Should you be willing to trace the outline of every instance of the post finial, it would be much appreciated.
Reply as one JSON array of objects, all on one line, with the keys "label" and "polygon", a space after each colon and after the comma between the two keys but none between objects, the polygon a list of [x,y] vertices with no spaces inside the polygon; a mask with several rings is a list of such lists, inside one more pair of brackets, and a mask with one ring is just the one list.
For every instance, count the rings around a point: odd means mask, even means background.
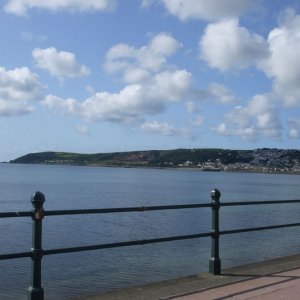
[{"label": "post finial", "polygon": [[45,201],[45,197],[44,194],[38,191],[36,193],[32,195],[31,200],[32,204],[34,208],[34,209],[38,210],[42,208]]},{"label": "post finial", "polygon": [[213,189],[211,192],[211,198],[215,201],[219,201],[219,200],[221,196],[221,194],[219,190],[217,189]]}]

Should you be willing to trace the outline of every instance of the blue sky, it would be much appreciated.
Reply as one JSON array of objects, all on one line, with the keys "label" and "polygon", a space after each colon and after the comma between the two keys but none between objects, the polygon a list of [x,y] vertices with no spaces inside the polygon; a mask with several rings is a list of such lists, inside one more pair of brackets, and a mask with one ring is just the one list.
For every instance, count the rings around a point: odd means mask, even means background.
[{"label": "blue sky", "polygon": [[0,161],[7,161],[30,152],[51,151],[65,151],[87,153],[107,152],[149,149],[208,148],[251,149],[266,147],[299,149],[300,135],[300,2],[296,0],[127,0],[62,0],[58,1],[30,0],[1,0],[0,17],[0,139]]}]

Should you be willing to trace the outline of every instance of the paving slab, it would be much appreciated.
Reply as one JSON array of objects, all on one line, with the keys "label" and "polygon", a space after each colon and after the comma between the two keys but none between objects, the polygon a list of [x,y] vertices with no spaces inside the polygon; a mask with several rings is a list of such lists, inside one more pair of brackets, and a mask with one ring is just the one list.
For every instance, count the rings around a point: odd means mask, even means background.
[{"label": "paving slab", "polygon": [[[256,300],[263,299],[287,299],[292,300],[300,299],[300,254],[287,257],[275,259],[258,263],[250,264],[227,269],[223,270],[221,275],[213,275],[206,273],[155,283],[118,290],[113,291],[106,293],[94,295],[81,296],[74,299],[97,300],[167,300],[171,299],[182,300],[196,300],[201,299],[205,300],[214,299],[252,299]],[[293,299],[294,295],[299,296]]]},{"label": "paving slab", "polygon": [[259,278],[244,280],[244,281],[210,289],[204,289],[198,292],[194,292],[181,296],[172,297],[172,299],[181,300],[196,300],[203,299],[207,300],[228,299],[238,299],[242,300],[247,299],[260,300],[283,299],[296,300],[300,299],[300,268],[285,272],[276,273],[258,277]]}]

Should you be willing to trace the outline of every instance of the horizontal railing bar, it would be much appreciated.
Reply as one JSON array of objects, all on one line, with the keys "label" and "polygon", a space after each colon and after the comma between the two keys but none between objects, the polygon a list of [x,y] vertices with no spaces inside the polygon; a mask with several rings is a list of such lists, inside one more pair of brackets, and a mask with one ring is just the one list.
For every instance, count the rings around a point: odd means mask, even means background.
[{"label": "horizontal railing bar", "polygon": [[156,243],[166,242],[180,240],[192,239],[211,236],[213,234],[210,232],[208,233],[204,233],[188,235],[176,236],[161,238],[150,239],[142,240],[129,241],[123,242],[113,243],[94,245],[75,247],[64,248],[58,249],[43,250],[43,255],[61,254],[65,253],[69,253],[85,251],[96,250],[102,249],[115,248],[129,246],[142,245]]},{"label": "horizontal railing bar", "polygon": [[1,254],[0,256],[0,260],[7,260],[11,259],[20,258],[30,257],[32,256],[32,252],[20,252],[22,253],[17,253],[5,254]]},{"label": "horizontal railing bar", "polygon": [[145,207],[147,206],[135,207],[111,208],[95,209],[89,209],[67,210],[59,210],[45,211],[45,216],[54,216],[65,215],[86,214],[103,214],[108,213],[129,212],[134,212],[153,211],[164,210],[181,209],[200,208],[211,207],[211,203],[205,203],[203,204],[195,204],[173,205],[151,206]]},{"label": "horizontal railing bar", "polygon": [[300,203],[300,200],[269,200],[265,201],[253,201],[235,202],[220,202],[220,206],[235,206],[252,205],[260,205],[277,204],[287,204]]},{"label": "horizontal railing bar", "polygon": [[0,218],[4,218],[19,217],[30,217],[32,216],[32,212],[30,211],[26,211],[28,212],[6,212],[0,213]]},{"label": "horizontal railing bar", "polygon": [[[66,210],[57,210],[45,211],[45,216],[73,215],[80,214],[103,214],[107,213],[130,212],[155,211],[162,210],[182,209],[199,208],[204,208],[213,206],[211,203],[203,203],[201,204],[195,204],[173,205],[150,206],[132,207],[124,207],[96,209],[88,209]],[[273,200],[269,201],[255,201],[233,202],[221,202],[220,205],[225,207],[228,206],[258,205],[275,204],[285,204],[300,203],[300,200]],[[4,212],[0,213],[0,218],[25,217],[32,217],[32,211],[22,211],[20,212]]]},{"label": "horizontal railing bar", "polygon": [[230,230],[220,231],[219,233],[220,235],[231,234],[241,233],[245,232],[258,231],[274,229],[284,228],[289,227],[293,227],[300,226],[300,223],[291,223],[289,224],[275,225],[259,227],[248,228],[242,229]]},{"label": "horizontal railing bar", "polygon": [[[214,234],[210,232],[208,233],[203,233],[197,234],[176,236],[161,238],[150,239],[142,240],[128,241],[124,242],[103,244],[83,246],[77,247],[61,248],[57,249],[43,250],[43,255],[49,255],[58,254],[79,252],[86,251],[121,247],[138,245],[142,245],[156,243],[166,242],[180,240],[192,239],[204,237],[208,237]],[[233,234],[247,232],[259,231],[266,230],[300,226],[300,223],[292,223],[288,224],[277,225],[258,227],[241,229],[220,231],[219,233],[220,235]],[[4,254],[0,254],[0,260],[6,260],[10,259],[30,257],[32,256],[32,252],[22,252],[20,253]]]}]

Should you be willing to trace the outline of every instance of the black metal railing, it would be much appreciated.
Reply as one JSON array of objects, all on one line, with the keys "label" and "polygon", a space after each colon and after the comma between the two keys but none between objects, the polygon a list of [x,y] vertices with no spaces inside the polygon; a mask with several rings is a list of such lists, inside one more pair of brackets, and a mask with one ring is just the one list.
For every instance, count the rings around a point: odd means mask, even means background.
[{"label": "black metal railing", "polygon": [[[207,237],[211,237],[212,241],[211,246],[211,256],[209,262],[209,273],[216,275],[221,274],[221,265],[219,239],[221,235],[265,230],[300,226],[300,223],[293,223],[267,226],[248,228],[221,231],[219,227],[219,211],[221,207],[232,206],[255,205],[286,204],[295,204],[300,203],[300,200],[281,200],[259,201],[235,202],[220,202],[221,192],[217,189],[211,190],[211,202],[202,204],[166,205],[161,206],[113,208],[73,210],[66,210],[44,211],[43,206],[46,197],[40,192],[36,192],[31,198],[33,210],[26,212],[8,212],[0,213],[0,218],[27,217],[32,217],[32,246],[31,251],[18,253],[0,254],[0,260],[4,260],[28,257],[32,258],[32,267],[31,284],[28,290],[28,299],[33,300],[44,300],[44,292],[41,281],[41,275],[42,267],[41,262],[43,256],[56,254],[95,250],[149,244]],[[87,214],[101,214],[114,213],[137,212],[168,210],[184,209],[207,208],[208,207],[212,208],[212,228],[210,232],[200,233],[185,235],[162,237],[150,239],[128,241],[75,247],[42,250],[42,221],[45,216],[80,215]]]}]

